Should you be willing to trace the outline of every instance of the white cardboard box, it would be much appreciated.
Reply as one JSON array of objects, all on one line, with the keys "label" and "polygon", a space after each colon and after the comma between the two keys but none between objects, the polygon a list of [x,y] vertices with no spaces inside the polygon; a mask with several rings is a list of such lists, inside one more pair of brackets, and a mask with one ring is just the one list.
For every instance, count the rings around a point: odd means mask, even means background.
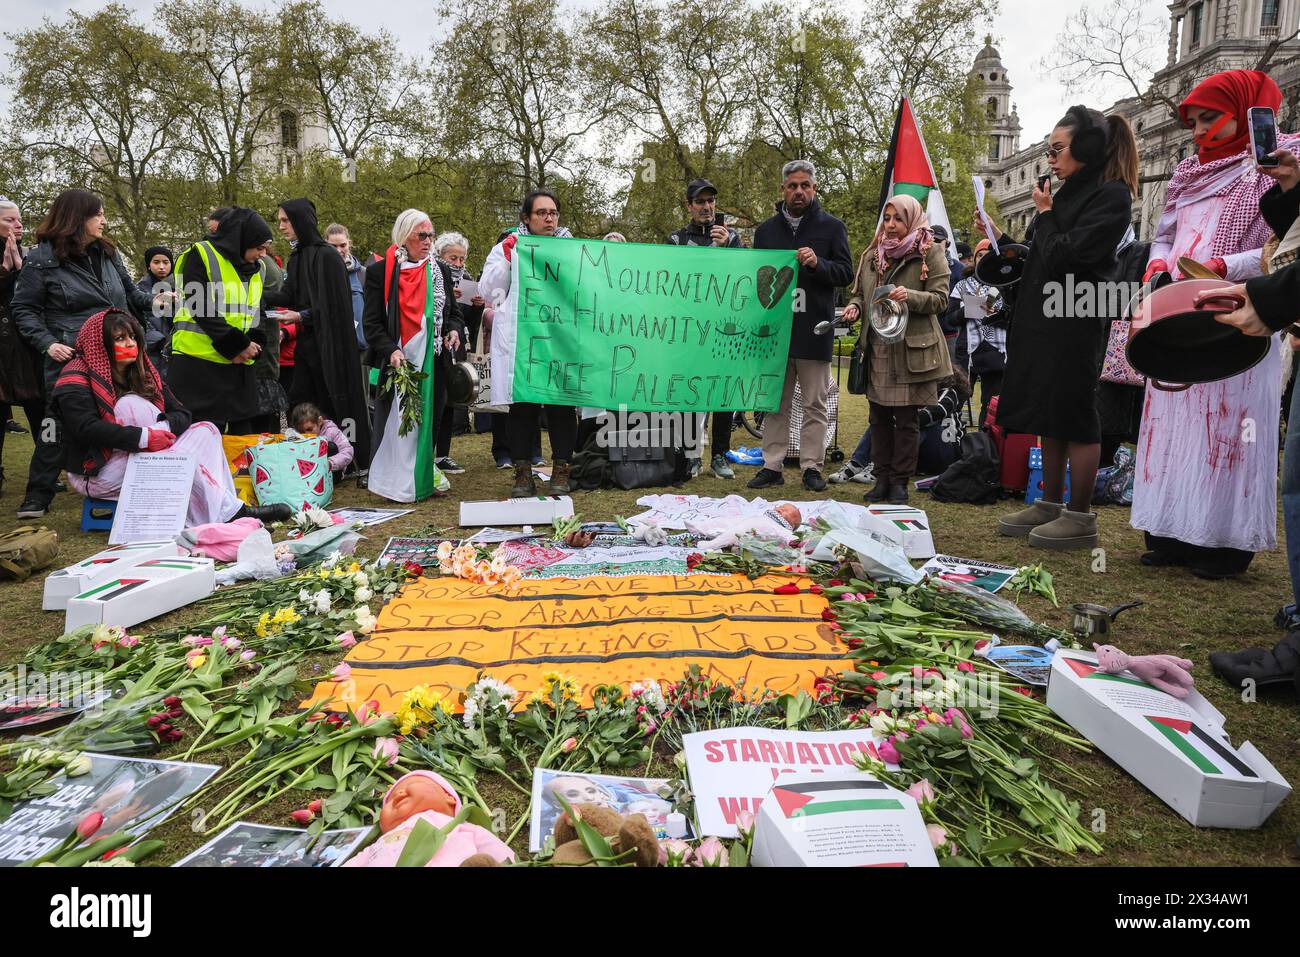
[{"label": "white cardboard box", "polygon": [[909,559],[930,559],[936,555],[930,523],[924,510],[905,505],[874,504],[867,506],[867,525],[901,543]]},{"label": "white cardboard box", "polygon": [[125,568],[139,561],[153,558],[178,556],[184,551],[173,540],[142,542],[112,546],[68,567],[50,573],[44,581],[43,610],[65,610],[69,600],[99,582],[118,574]]},{"label": "white cardboard box", "polygon": [[1224,717],[1196,690],[1180,700],[1145,683],[1131,674],[1109,675],[1096,670],[1096,654],[1079,651],[1059,651],[1053,660],[1047,695],[1048,706],[1114,761],[1196,827],[1252,828],[1260,826],[1291,791],[1291,786],[1249,741],[1234,749],[1223,728]]},{"label": "white cardboard box", "polygon": [[777,778],[757,814],[751,864],[757,867],[934,867],[939,865],[915,799],[867,775],[837,775],[783,774]]},{"label": "white cardboard box", "polygon": [[98,583],[68,601],[65,632],[86,625],[106,624],[129,627],[179,608],[211,594],[215,587],[215,563],[211,558],[169,557],[149,559],[119,570],[113,578]]},{"label": "white cardboard box", "polygon": [[544,496],[496,501],[461,502],[459,524],[463,526],[507,526],[551,523],[554,519],[574,516],[572,497],[567,496]]}]

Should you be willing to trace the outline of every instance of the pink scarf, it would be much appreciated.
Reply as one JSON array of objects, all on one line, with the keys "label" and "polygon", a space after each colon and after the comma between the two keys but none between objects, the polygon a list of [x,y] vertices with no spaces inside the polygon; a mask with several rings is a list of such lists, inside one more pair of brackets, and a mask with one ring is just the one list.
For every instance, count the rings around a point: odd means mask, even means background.
[{"label": "pink scarf", "polygon": [[934,243],[934,237],[926,214],[917,199],[905,194],[896,194],[887,201],[886,208],[893,206],[896,213],[902,220],[907,230],[906,235],[896,241],[886,238],[882,230],[878,230],[874,241],[877,272],[883,275],[892,266],[908,258],[915,256],[922,258],[921,280],[927,279],[928,270],[924,257]]}]

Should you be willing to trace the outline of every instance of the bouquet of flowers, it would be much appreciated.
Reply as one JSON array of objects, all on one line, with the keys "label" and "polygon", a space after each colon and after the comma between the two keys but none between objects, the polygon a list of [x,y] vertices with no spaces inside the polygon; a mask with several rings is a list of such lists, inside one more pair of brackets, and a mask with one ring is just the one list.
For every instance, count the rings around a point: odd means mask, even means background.
[{"label": "bouquet of flowers", "polygon": [[445,575],[451,575],[481,584],[502,586],[509,590],[513,589],[524,575],[519,568],[508,563],[504,547],[500,545],[493,549],[467,542],[455,546],[445,540],[439,546],[436,553],[440,572]]}]

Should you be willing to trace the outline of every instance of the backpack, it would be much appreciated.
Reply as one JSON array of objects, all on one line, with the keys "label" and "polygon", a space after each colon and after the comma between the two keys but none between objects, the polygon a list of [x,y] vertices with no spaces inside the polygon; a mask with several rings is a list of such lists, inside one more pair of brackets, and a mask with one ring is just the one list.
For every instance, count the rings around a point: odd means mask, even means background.
[{"label": "backpack", "polygon": [[1001,497],[1000,461],[993,437],[985,430],[967,432],[961,440],[961,456],[948,467],[929,489],[932,497],[935,501],[977,504],[986,504],[997,501]]},{"label": "backpack", "polygon": [[597,490],[612,483],[612,469],[606,449],[600,445],[597,434],[593,432],[581,449],[573,455],[570,464],[570,481],[573,486],[586,491]]},{"label": "backpack", "polygon": [[59,548],[57,534],[44,526],[20,526],[0,536],[0,580],[26,581],[32,573],[47,568],[57,556]]}]

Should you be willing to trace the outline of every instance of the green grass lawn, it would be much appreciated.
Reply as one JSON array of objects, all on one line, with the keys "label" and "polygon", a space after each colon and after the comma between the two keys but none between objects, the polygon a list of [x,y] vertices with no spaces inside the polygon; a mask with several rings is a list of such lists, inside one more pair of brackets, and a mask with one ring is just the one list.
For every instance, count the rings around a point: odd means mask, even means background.
[{"label": "green grass lawn", "polygon": [[[914,492],[913,503],[928,510],[939,552],[1013,565],[1042,561],[1054,577],[1061,610],[1034,596],[1021,603],[1030,614],[1055,626],[1070,627],[1065,605],[1079,600],[1111,605],[1140,598],[1147,604],[1120,616],[1109,639],[1129,653],[1173,652],[1194,660],[1199,690],[1224,713],[1234,743],[1250,739],[1291,783],[1300,782],[1300,714],[1291,695],[1284,693],[1247,703],[1209,671],[1208,654],[1214,650],[1273,645],[1280,637],[1270,620],[1291,591],[1282,549],[1258,555],[1247,574],[1237,581],[1204,582],[1179,569],[1150,569],[1139,564],[1143,536],[1129,526],[1127,508],[1101,507],[1098,527],[1105,552],[1105,572],[1093,571],[1091,554],[1046,552],[997,534],[996,517],[1016,507],[1015,501],[982,507],[933,503]],[[1291,864],[1300,828],[1300,799],[1289,797],[1261,830],[1242,831],[1195,829],[1102,755],[1069,757],[1093,784],[1080,798],[1085,822],[1105,811],[1104,857],[1072,860],[1077,863],[1181,866]],[[494,469],[487,434],[455,438],[451,453],[468,471],[453,477],[450,497],[419,504],[413,514],[371,529],[358,554],[376,556],[389,536],[420,534],[455,525],[460,499],[506,498],[513,473]],[[0,666],[15,663],[27,648],[60,635],[64,615],[41,611],[42,575],[22,584],[0,583]],[[72,492],[59,495],[45,524],[58,532],[62,548],[56,567],[71,563],[103,547],[107,533],[80,533],[81,498]],[[30,436],[8,436],[3,461],[8,479],[0,503],[0,529],[14,527],[31,449]],[[608,519],[642,510],[634,502],[643,492],[600,491],[574,493],[575,509],[586,520]],[[170,846],[153,861],[168,864],[203,843],[186,820],[176,819],[153,831]],[[866,487],[855,484],[830,486],[824,496],[802,490],[797,470],[786,469],[786,485],[766,497],[797,500],[828,496],[858,503]],[[865,398],[843,395],[841,405],[842,447],[850,453],[867,422]],[[705,475],[689,483],[682,491],[707,496],[750,494],[743,484],[756,470],[737,466],[738,479],[728,482]],[[349,482],[335,495],[335,505],[384,503]],[[483,794],[513,816],[523,811],[516,795],[486,787]],[[253,819],[283,825],[293,805],[264,807]],[[184,608],[165,619],[170,625],[196,616]],[[736,435],[732,445],[758,444],[747,435]],[[204,757],[221,764],[221,756]]]}]

